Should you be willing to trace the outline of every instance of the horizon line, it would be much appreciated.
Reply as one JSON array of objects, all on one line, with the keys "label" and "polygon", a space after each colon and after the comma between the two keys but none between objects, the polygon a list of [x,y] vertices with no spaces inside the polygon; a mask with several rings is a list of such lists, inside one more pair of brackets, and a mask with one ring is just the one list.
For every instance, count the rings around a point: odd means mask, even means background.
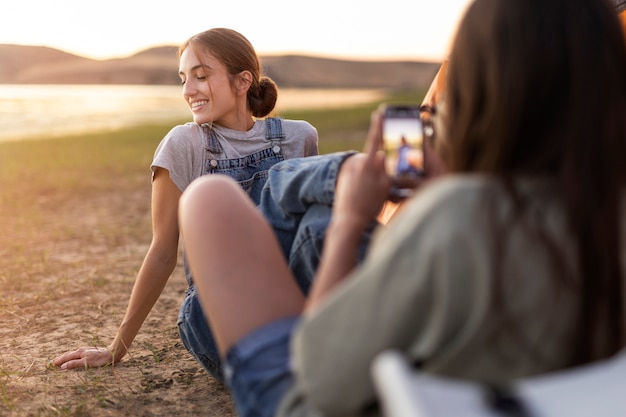
[{"label": "horizon line", "polygon": [[[297,56],[325,59],[341,60],[363,62],[413,62],[436,63],[441,63],[444,58],[428,57],[420,57],[413,55],[374,55],[370,56],[315,52],[299,51],[266,51],[268,52],[257,51],[257,55],[261,58],[266,57]],[[124,54],[112,54],[104,56],[91,55],[53,46],[42,44],[1,43],[0,43],[0,45],[23,47],[38,47],[51,49],[55,50],[79,57],[96,61],[106,61],[110,60],[130,58],[138,54],[154,49],[169,47],[178,49],[178,45],[174,44],[157,44],[138,49],[136,51]]]}]

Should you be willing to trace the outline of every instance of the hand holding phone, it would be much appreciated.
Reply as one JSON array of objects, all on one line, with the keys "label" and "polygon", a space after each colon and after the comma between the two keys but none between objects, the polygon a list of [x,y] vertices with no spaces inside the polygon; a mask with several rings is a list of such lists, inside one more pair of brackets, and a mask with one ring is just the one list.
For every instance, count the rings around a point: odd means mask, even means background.
[{"label": "hand holding phone", "polygon": [[386,159],[386,168],[392,182],[392,187],[390,191],[390,198],[397,200],[403,199],[411,196],[416,188],[422,181],[425,175],[424,141],[433,135],[432,127],[428,121],[422,119],[420,106],[411,104],[382,104],[383,124],[383,140]]}]

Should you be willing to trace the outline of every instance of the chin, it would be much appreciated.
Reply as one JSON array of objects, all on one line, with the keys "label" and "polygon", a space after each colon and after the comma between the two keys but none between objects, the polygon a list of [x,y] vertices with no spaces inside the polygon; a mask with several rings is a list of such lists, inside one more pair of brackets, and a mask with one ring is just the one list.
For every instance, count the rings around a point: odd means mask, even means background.
[{"label": "chin", "polygon": [[211,123],[212,121],[211,119],[204,117],[193,117],[193,121],[198,124],[200,124]]}]

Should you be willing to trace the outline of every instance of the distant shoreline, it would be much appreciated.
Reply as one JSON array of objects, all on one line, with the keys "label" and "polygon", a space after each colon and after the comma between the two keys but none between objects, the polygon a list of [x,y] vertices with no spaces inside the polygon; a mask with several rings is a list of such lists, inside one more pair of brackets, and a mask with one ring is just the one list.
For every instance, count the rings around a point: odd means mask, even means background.
[{"label": "distant shoreline", "polygon": [[[173,120],[183,124],[192,120],[191,113],[182,98],[179,86],[113,86],[47,85],[43,86],[21,85],[0,85],[0,105],[7,117],[0,118],[0,142],[18,141],[45,138],[51,139],[71,135],[81,135],[92,132],[113,132],[125,127],[129,127],[150,123],[163,124],[164,120]],[[383,100],[388,94],[383,90],[371,89],[299,89],[285,88],[279,90],[279,97],[274,113],[279,115],[286,111],[340,108]]]}]

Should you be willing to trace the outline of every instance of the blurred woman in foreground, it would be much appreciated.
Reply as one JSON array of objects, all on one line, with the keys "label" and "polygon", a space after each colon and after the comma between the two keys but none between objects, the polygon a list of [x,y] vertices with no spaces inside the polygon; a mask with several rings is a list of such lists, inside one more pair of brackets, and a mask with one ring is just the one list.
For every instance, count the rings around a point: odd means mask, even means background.
[{"label": "blurred woman in foreground", "polygon": [[[182,233],[203,306],[226,364],[226,373],[240,416],[335,416],[380,414],[369,372],[371,360],[384,349],[400,350],[427,372],[496,383],[588,363],[614,354],[625,347],[626,167],[622,159],[626,152],[626,43],[614,10],[607,0],[478,0],[471,4],[459,28],[447,65],[447,88],[442,99],[437,147],[450,174],[424,186],[386,227],[377,231],[366,261],[356,268],[358,238],[375,217],[387,196],[389,184],[380,149],[381,132],[378,114],[374,116],[366,153],[345,158],[325,186],[334,192],[333,210],[319,269],[308,299],[300,295],[270,227],[234,182],[224,177],[203,178],[190,186],[181,199],[180,217]],[[269,172],[280,169],[290,161],[278,164]],[[223,198],[207,199],[217,193]]]}]

